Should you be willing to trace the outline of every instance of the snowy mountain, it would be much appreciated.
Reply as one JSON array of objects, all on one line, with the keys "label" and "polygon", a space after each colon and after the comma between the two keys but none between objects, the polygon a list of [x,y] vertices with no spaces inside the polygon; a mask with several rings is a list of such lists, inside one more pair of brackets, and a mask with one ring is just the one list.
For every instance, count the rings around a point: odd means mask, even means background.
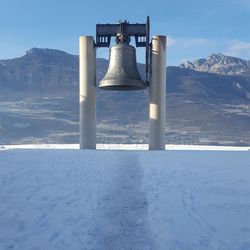
[{"label": "snowy mountain", "polygon": [[181,68],[197,70],[198,71],[213,73],[227,75],[236,75],[249,74],[250,72],[250,61],[244,60],[239,58],[228,56],[221,54],[213,54],[209,56],[209,57],[196,60],[192,61],[193,62],[188,61],[180,65]]}]

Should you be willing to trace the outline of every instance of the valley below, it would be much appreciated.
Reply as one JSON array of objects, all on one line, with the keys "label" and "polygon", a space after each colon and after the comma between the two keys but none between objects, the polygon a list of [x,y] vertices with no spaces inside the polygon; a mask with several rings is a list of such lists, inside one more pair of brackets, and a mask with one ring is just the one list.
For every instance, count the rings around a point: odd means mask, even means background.
[{"label": "valley below", "polygon": [[[4,95],[0,95],[0,144],[58,143],[78,143],[79,139],[79,113],[78,90],[76,88],[72,90],[59,92],[57,91],[52,91],[45,93],[20,93],[10,96]],[[232,104],[212,103],[189,100],[184,94],[167,94],[167,114],[165,134],[165,138],[166,144],[222,145],[243,146],[250,146],[250,132],[249,128],[250,120],[250,109],[248,104]],[[122,93],[116,92],[111,94],[118,97],[115,105],[110,103],[110,92],[98,91],[97,100],[97,143],[148,143],[148,111],[147,94],[140,93],[142,101],[138,102],[138,93]],[[122,94],[123,98],[119,98]]]}]

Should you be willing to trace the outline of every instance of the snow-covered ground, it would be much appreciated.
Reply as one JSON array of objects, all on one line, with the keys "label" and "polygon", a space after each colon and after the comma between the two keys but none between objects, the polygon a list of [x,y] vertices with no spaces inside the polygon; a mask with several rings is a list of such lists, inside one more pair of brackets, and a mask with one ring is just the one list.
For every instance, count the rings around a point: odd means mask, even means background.
[{"label": "snow-covered ground", "polygon": [[[198,150],[205,151],[203,150],[224,151],[250,151],[250,147],[224,146],[211,146],[189,145],[172,145],[166,144],[165,147],[166,150]],[[17,149],[79,149],[79,144],[25,144],[21,145],[0,145],[0,150]],[[97,144],[97,149],[108,150],[148,150],[148,144]]]},{"label": "snow-covered ground", "polygon": [[[87,249],[141,250],[196,249],[250,249],[250,153],[247,148],[215,148],[188,146],[167,146],[168,151],[116,150],[111,150],[112,146],[99,145],[98,148],[105,148],[110,150],[76,150],[77,145],[69,146],[65,145],[59,149],[52,145],[40,146],[31,146],[1,146],[0,155],[0,249]],[[146,149],[138,145],[127,147],[127,149]]]}]

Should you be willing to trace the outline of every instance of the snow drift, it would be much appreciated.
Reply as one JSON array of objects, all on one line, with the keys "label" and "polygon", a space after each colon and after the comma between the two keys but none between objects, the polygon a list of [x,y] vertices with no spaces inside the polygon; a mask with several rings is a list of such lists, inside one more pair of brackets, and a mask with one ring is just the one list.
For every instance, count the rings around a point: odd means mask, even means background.
[{"label": "snow drift", "polygon": [[4,146],[0,153],[0,249],[135,249],[152,250],[157,249],[250,249],[250,151],[214,151],[191,150],[151,151],[138,151],[54,149],[11,149]]}]

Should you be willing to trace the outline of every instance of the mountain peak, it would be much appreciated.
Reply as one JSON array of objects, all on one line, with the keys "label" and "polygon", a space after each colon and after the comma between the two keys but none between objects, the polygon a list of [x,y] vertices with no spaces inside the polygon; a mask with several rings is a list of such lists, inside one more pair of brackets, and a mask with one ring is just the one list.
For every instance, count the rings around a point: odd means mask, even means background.
[{"label": "mountain peak", "polygon": [[227,75],[238,75],[243,74],[250,71],[250,69],[249,62],[245,60],[238,58],[230,56],[225,55],[221,53],[217,53],[219,54],[213,54],[207,57],[192,61],[192,62],[188,61],[180,65],[181,68],[187,68],[199,71]]},{"label": "mountain peak", "polygon": [[69,54],[63,51],[58,50],[54,49],[43,48],[39,48],[33,47],[35,48],[32,48],[27,51],[26,50],[26,55],[52,55],[56,56],[69,55]]}]

